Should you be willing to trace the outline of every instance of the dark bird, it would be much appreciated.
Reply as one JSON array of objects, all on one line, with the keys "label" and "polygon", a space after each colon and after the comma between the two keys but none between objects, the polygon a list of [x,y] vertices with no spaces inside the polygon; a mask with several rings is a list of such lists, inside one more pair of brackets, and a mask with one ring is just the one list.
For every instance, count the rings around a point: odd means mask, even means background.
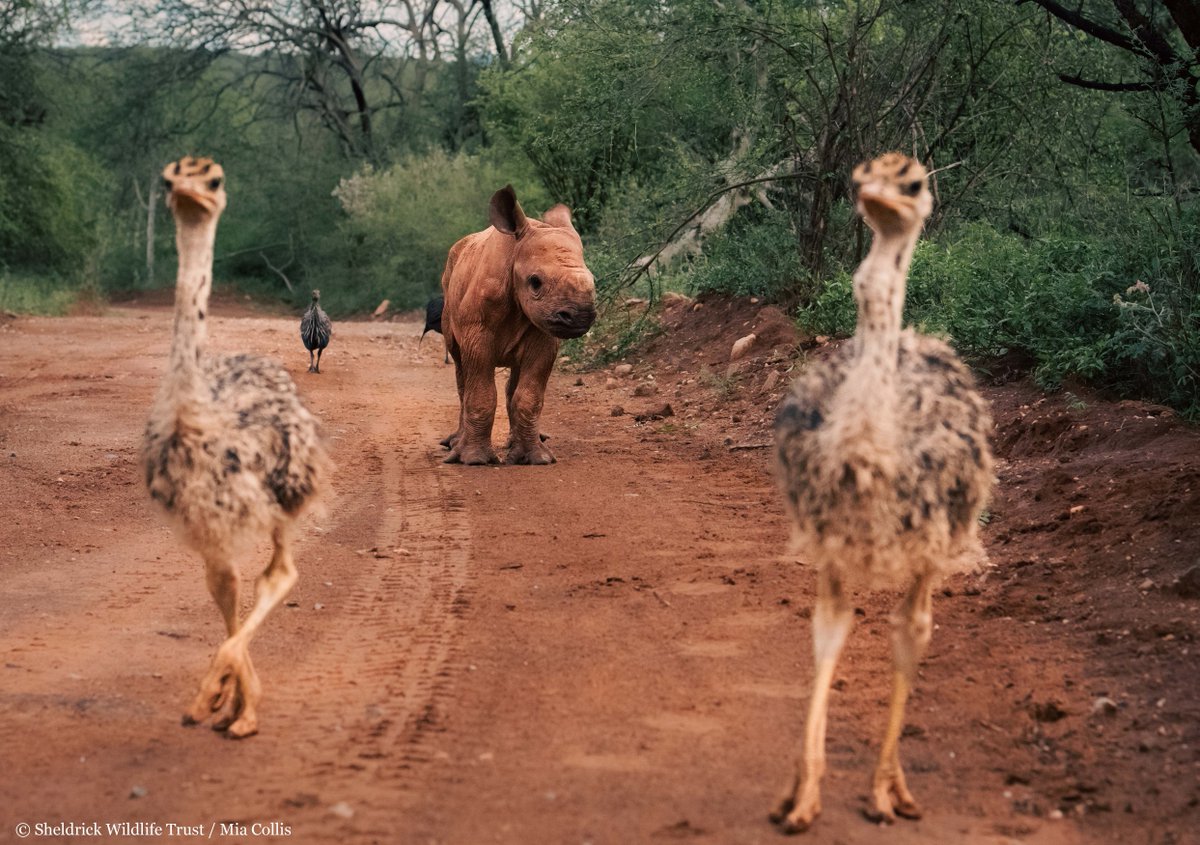
[{"label": "dark bird", "polygon": [[[300,326],[300,334],[304,344],[310,353],[310,366],[307,372],[320,374],[319,365],[322,351],[326,348],[331,338],[332,328],[330,318],[319,306],[320,290],[312,290],[312,301],[302,318]],[[314,350],[316,354],[314,363],[313,356]]]},{"label": "dark bird", "polygon": [[[424,328],[418,346],[428,332],[432,330],[442,335],[442,315],[445,301],[444,296],[433,297],[427,304],[426,309],[426,319]],[[449,364],[449,355],[447,350],[443,363]]]}]

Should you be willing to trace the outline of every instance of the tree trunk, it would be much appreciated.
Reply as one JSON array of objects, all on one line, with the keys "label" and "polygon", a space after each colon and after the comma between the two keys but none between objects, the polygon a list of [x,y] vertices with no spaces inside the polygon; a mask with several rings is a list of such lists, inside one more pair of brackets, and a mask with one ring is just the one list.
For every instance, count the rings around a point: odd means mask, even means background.
[{"label": "tree trunk", "polygon": [[148,192],[146,230],[146,261],[147,287],[153,287],[155,271],[155,234],[156,206],[158,193],[159,177],[157,173],[151,177]]},{"label": "tree trunk", "polygon": [[493,38],[499,62],[502,69],[507,69],[509,65],[509,59],[505,48],[501,31],[493,7],[491,0],[481,0],[481,4],[488,22]]}]

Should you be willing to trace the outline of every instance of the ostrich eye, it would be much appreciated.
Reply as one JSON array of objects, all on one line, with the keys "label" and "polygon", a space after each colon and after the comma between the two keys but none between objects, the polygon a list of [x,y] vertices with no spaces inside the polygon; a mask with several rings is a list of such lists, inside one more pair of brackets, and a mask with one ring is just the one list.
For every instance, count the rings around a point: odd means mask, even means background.
[{"label": "ostrich eye", "polygon": [[923,183],[919,180],[917,180],[902,186],[901,191],[904,195],[915,197],[920,193]]},{"label": "ostrich eye", "polygon": [[530,276],[528,280],[529,285],[532,291],[536,294],[542,289],[543,283],[539,276],[535,274]]},{"label": "ostrich eye", "polygon": [[220,177],[211,179],[208,183],[209,190],[216,191],[220,187],[222,181]]}]

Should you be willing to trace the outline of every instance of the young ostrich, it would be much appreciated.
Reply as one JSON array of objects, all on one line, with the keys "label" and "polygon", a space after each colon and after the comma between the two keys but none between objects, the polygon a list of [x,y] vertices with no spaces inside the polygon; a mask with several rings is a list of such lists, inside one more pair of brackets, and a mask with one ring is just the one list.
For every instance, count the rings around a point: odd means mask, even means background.
[{"label": "young ostrich", "polygon": [[[305,312],[300,323],[300,333],[303,343],[310,353],[310,364],[308,372],[320,374],[319,367],[321,354],[330,341],[332,330],[330,318],[319,306],[320,290],[313,290],[311,304]],[[314,364],[313,357],[314,349],[316,353],[316,359]]]},{"label": "young ostrich", "polygon": [[933,205],[923,165],[905,155],[890,153],[856,168],[857,209],[875,233],[870,251],[853,278],[859,317],[855,334],[834,359],[808,367],[780,408],[775,426],[780,475],[799,546],[817,567],[818,587],[813,623],[815,675],[800,760],[781,804],[771,818],[791,834],[805,831],[819,813],[829,690],[836,662],[854,619],[849,590],[907,585],[907,591],[892,615],[893,687],[888,722],[873,779],[871,819],[891,823],[898,816],[917,819],[921,813],[906,784],[897,752],[905,705],[919,661],[931,636],[931,588],[940,575],[975,567],[983,558],[977,523],[992,483],[992,461],[987,441],[992,420],[969,371],[943,341],[900,329],[907,271],[917,239]]},{"label": "young ostrich", "polygon": [[[140,456],[150,496],[168,512],[186,544],[204,556],[207,585],[223,616],[228,636],[217,652],[183,723],[192,724],[214,716],[213,728],[241,738],[256,733],[261,686],[248,654],[249,642],[272,609],[281,602],[298,578],[290,550],[289,528],[321,489],[329,464],[314,418],[296,396],[294,384],[284,369],[273,361],[246,355],[215,358],[203,357],[216,225],[227,203],[222,168],[211,160],[188,157],[167,166],[163,173],[166,201],[175,218],[179,263],[169,364],[149,417]],[[258,579],[255,605],[243,621],[238,618],[238,575],[232,557],[244,543],[268,535],[275,545],[270,562]]]}]

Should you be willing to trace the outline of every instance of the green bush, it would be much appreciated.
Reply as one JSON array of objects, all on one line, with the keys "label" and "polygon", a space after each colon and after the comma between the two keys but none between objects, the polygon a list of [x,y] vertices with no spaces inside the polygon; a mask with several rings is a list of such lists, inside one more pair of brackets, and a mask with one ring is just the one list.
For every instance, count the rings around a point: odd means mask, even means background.
[{"label": "green bush", "polygon": [[725,229],[706,243],[703,254],[696,262],[688,278],[687,287],[691,293],[712,291],[734,296],[754,296],[777,299],[796,287],[796,281],[802,274],[799,252],[787,217],[782,214],[766,214],[757,220],[739,216]]},{"label": "green bush", "polygon": [[0,311],[55,316],[65,315],[76,300],[78,295],[77,287],[59,277],[0,271]]},{"label": "green bush", "polygon": [[[948,334],[962,353],[979,361],[1016,353],[1033,361],[1039,383],[1055,388],[1068,378],[1078,378],[1121,393],[1146,396],[1171,403],[1192,414],[1200,413],[1200,301],[1195,282],[1195,225],[1181,221],[1173,236],[1163,239],[1129,225],[1121,234],[1107,237],[1060,235],[1032,241],[998,231],[986,224],[974,224],[918,245],[911,270],[905,310],[906,322],[929,332]],[[813,303],[800,312],[801,323],[816,333],[848,333],[854,330],[855,310],[850,273],[841,272],[825,284]]]},{"label": "green bush", "polygon": [[101,169],[74,145],[39,132],[0,125],[0,264],[11,267],[70,272],[81,269],[97,245],[97,223],[100,217],[100,205],[107,193]]},{"label": "green bush", "polygon": [[462,236],[487,227],[490,195],[511,181],[527,214],[538,214],[550,204],[536,182],[488,157],[460,153],[454,156],[437,149],[424,155],[408,157],[380,172],[368,166],[341,182],[334,192],[346,214],[334,235],[341,243],[344,266],[325,268],[323,274],[338,280],[323,287],[333,312],[347,312],[372,308],[386,297],[398,308],[420,307],[439,287],[448,248]]}]

